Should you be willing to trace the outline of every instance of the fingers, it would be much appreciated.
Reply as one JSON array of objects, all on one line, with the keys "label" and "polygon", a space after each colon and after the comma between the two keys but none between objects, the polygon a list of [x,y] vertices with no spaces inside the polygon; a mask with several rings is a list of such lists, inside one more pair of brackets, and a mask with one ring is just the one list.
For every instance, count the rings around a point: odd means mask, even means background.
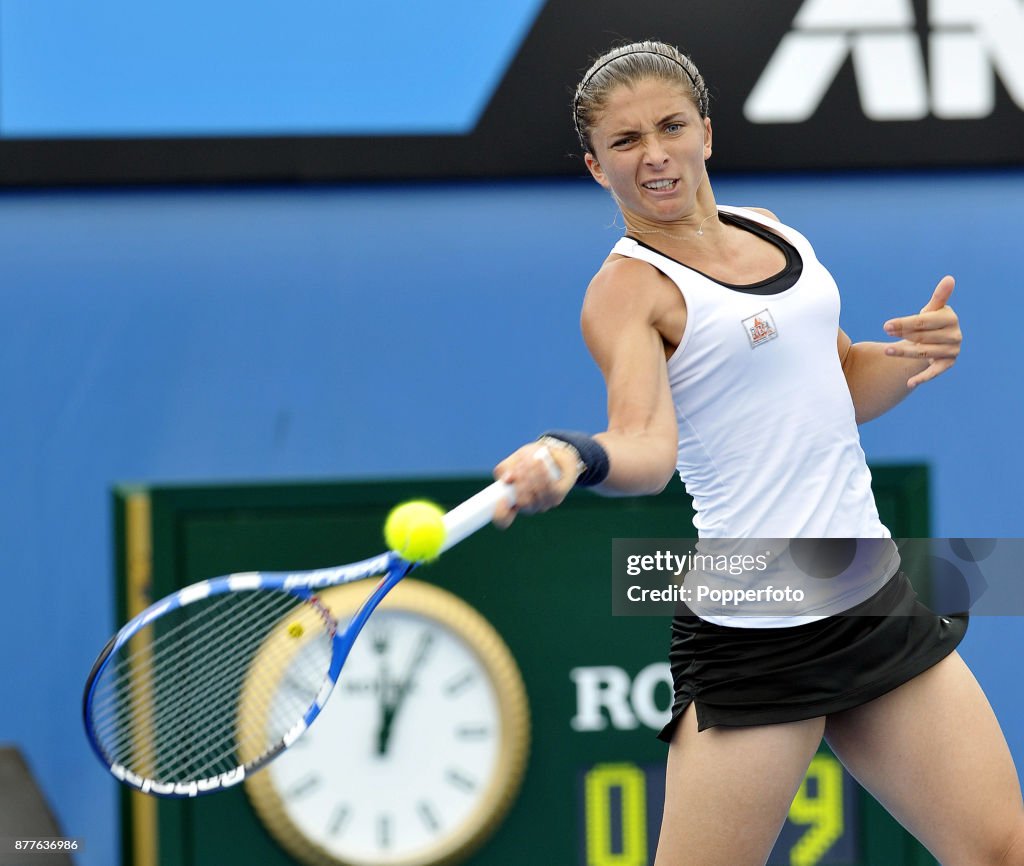
[{"label": "fingers", "polygon": [[956,359],[960,351],[960,339],[947,341],[929,342],[919,342],[912,340],[902,340],[886,347],[885,354],[891,356],[918,359],[938,360],[947,359]]},{"label": "fingers", "polygon": [[938,283],[928,304],[922,309],[922,313],[936,311],[940,310],[946,306],[955,286],[955,281],[952,276],[946,275]]},{"label": "fingers", "polygon": [[922,383],[932,380],[952,367],[954,362],[953,360],[932,361],[925,370],[909,379],[907,383],[908,389],[912,390]]},{"label": "fingers", "polygon": [[516,510],[514,506],[510,506],[507,502],[503,501],[498,504],[493,518],[493,522],[495,526],[501,529],[508,528],[514,520],[516,515]]},{"label": "fingers", "polygon": [[886,347],[885,354],[889,356],[928,361],[927,366],[907,381],[907,388],[911,390],[945,372],[953,366],[960,352],[960,343],[923,343],[904,340]]},{"label": "fingers", "polygon": [[948,303],[955,285],[953,277],[946,275],[937,285],[929,301],[919,314],[889,320],[883,326],[887,335],[903,339],[886,347],[885,354],[889,356],[927,361],[927,366],[907,381],[907,388],[911,389],[938,376],[953,366],[961,350],[962,336],[957,315]]},{"label": "fingers", "polygon": [[907,380],[907,388],[911,389],[940,375],[953,366],[961,350],[962,338],[958,316],[948,303],[955,286],[954,277],[947,275],[940,280],[928,302],[919,314],[891,319],[882,326],[888,335],[902,339],[884,348],[887,356],[926,361],[928,365]]},{"label": "fingers", "polygon": [[494,523],[500,528],[507,528],[519,513],[536,513],[548,510],[560,504],[574,484],[576,477],[575,467],[561,449],[550,449],[538,443],[531,443],[519,449],[495,467],[494,477],[514,486],[516,495],[516,503],[513,507],[503,503],[495,510]]},{"label": "fingers", "polygon": [[914,339],[929,332],[938,331],[946,332],[939,341],[943,340],[953,342],[959,339],[958,318],[952,308],[947,305],[955,286],[955,279],[948,275],[940,280],[928,302],[918,315],[895,318],[884,323],[883,328],[890,336]]},{"label": "fingers", "polygon": [[915,315],[892,319],[884,323],[883,328],[889,336],[906,338],[911,340],[925,337],[933,341],[955,342],[960,338],[958,317],[951,307],[946,306],[938,310],[925,312]]}]

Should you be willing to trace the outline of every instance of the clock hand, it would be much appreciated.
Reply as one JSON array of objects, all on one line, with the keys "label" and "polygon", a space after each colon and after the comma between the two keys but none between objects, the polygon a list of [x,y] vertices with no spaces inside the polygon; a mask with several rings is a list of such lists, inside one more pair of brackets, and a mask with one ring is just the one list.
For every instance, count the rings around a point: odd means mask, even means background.
[{"label": "clock hand", "polygon": [[399,710],[414,682],[415,675],[425,659],[434,640],[434,636],[431,632],[427,631],[421,635],[405,676],[395,684],[394,700],[387,703],[384,708],[383,717],[383,722],[378,739],[378,754],[382,755],[387,753],[393,724]]},{"label": "clock hand", "polygon": [[378,690],[380,713],[380,724],[377,734],[377,755],[386,755],[388,741],[393,718],[396,699],[392,697],[393,691],[397,691],[397,684],[393,683],[389,675],[386,660],[382,657],[380,666]]},{"label": "clock hand", "polygon": [[371,630],[371,644],[374,651],[379,655],[383,655],[387,652],[388,646],[388,628],[373,622]]},{"label": "clock hand", "polygon": [[374,623],[371,633],[371,647],[380,660],[377,688],[380,711],[380,724],[377,734],[377,754],[381,755],[385,753],[393,712],[392,707],[393,701],[391,697],[392,683],[388,673],[387,660],[387,654],[389,647],[389,630],[384,624]]}]

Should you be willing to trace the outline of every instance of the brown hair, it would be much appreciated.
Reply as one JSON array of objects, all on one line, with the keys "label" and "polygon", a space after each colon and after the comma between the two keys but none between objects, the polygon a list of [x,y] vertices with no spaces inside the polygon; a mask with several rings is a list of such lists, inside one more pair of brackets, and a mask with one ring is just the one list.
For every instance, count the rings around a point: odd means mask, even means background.
[{"label": "brown hair", "polygon": [[609,93],[619,85],[633,85],[641,80],[654,78],[681,85],[690,96],[703,119],[708,116],[709,95],[704,79],[691,59],[672,46],[657,41],[642,41],[621,46],[606,52],[592,64],[576,89],[573,104],[573,120],[581,146],[585,152],[592,152],[590,133],[606,103]]}]

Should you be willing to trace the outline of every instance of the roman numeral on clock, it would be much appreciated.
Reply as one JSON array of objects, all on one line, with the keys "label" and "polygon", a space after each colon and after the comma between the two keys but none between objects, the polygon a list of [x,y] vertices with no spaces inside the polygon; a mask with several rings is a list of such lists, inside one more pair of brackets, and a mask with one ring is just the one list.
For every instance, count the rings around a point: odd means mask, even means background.
[{"label": "roman numeral on clock", "polygon": [[473,683],[476,677],[475,672],[469,671],[448,681],[445,685],[443,690],[446,697],[455,697],[463,691]]},{"label": "roman numeral on clock", "polygon": [[449,769],[445,775],[445,779],[455,787],[463,791],[468,792],[475,790],[476,786],[476,782],[458,770],[454,769]]},{"label": "roman numeral on clock", "polygon": [[285,792],[285,799],[290,800],[303,797],[321,787],[322,783],[322,779],[319,775],[311,774],[300,779]]},{"label": "roman numeral on clock", "polygon": [[339,835],[346,824],[351,813],[351,809],[348,805],[343,803],[338,805],[332,814],[327,828],[329,835],[333,837]]},{"label": "roman numeral on clock", "polygon": [[431,831],[435,833],[440,829],[440,823],[436,813],[432,806],[426,801],[420,801],[417,806],[417,812],[421,818],[425,826]]},{"label": "roman numeral on clock", "polygon": [[455,735],[457,739],[465,741],[477,741],[489,738],[491,733],[490,729],[483,725],[462,725],[455,729]]}]

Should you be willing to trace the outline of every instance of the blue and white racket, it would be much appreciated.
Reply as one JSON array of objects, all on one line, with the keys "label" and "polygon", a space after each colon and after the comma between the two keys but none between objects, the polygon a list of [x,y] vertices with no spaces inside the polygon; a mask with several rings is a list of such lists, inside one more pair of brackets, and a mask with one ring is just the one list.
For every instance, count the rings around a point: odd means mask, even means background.
[{"label": "blue and white racket", "polygon": [[[386,594],[416,566],[391,550],[361,562],[307,571],[239,573],[199,582],[165,597],[131,620],[109,641],[92,668],[84,691],[83,712],[86,731],[97,756],[118,780],[143,792],[168,797],[192,797],[234,786],[293,744],[320,713],[360,630]],[[499,502],[515,503],[512,486],[497,481],[446,514],[443,552],[489,523]],[[374,577],[380,580],[350,621],[340,624],[316,595],[319,589]]]}]

